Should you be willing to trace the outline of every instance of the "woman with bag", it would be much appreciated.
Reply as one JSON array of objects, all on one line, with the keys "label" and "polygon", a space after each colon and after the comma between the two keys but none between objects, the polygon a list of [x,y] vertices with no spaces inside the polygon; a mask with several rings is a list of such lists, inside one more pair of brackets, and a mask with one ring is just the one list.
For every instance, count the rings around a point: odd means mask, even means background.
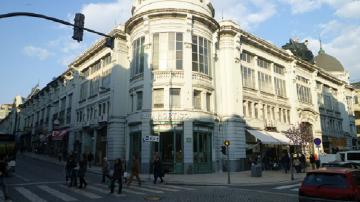
[{"label": "woman with bag", "polygon": [[117,181],[119,186],[118,194],[121,194],[122,190],[122,181],[123,171],[121,159],[116,159],[114,166],[113,173],[111,180],[111,186],[110,184],[111,193],[115,192],[114,191],[115,186],[115,182]]},{"label": "woman with bag", "polygon": [[81,161],[79,163],[79,168],[78,175],[80,183],[79,188],[84,188],[82,187],[86,188],[87,184],[87,182],[85,180],[85,175],[87,168],[87,164],[86,155],[83,155],[83,157]]}]

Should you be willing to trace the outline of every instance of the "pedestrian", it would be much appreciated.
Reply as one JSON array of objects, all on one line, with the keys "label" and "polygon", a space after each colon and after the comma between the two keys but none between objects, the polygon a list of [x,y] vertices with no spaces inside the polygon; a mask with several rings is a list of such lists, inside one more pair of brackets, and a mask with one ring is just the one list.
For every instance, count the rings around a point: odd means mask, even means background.
[{"label": "pedestrian", "polygon": [[306,159],[305,155],[301,153],[300,156],[300,160],[299,158],[301,165],[301,172],[306,172]]},{"label": "pedestrian", "polygon": [[288,154],[286,153],[285,153],[282,158],[281,161],[282,166],[286,174],[287,172],[288,174],[289,169],[290,159]]},{"label": "pedestrian", "polygon": [[295,169],[297,173],[300,173],[301,169],[301,165],[300,161],[298,157],[296,157],[293,162],[294,164]]},{"label": "pedestrian", "polygon": [[68,184],[68,182],[71,177],[71,169],[72,171],[71,164],[71,158],[72,160],[73,156],[68,156],[70,157],[66,160],[65,169],[66,184]]},{"label": "pedestrian", "polygon": [[163,175],[162,164],[159,157],[157,156],[156,156],[154,161],[153,164],[154,179],[153,183],[156,184],[157,180],[157,178],[160,178],[160,183],[163,183]]},{"label": "pedestrian", "polygon": [[91,168],[92,161],[94,160],[94,156],[92,152],[90,151],[88,155],[87,161],[88,159],[89,168]]},{"label": "pedestrian", "polygon": [[0,185],[2,188],[3,195],[5,200],[10,200],[10,198],[8,194],[7,187],[5,181],[5,177],[7,169],[7,163],[3,155],[1,155],[0,158]]},{"label": "pedestrian", "polygon": [[138,185],[141,186],[141,181],[139,175],[139,163],[138,159],[136,155],[134,155],[132,160],[131,169],[131,174],[128,181],[127,185],[129,186],[130,185],[132,181],[134,176],[135,176],[138,182]]},{"label": "pedestrian", "polygon": [[310,156],[310,163],[312,167],[313,171],[315,168],[315,157],[313,153],[311,153]]},{"label": "pedestrian", "polygon": [[109,165],[106,157],[104,157],[102,163],[102,183],[105,183],[106,182],[106,178],[109,178]]},{"label": "pedestrian", "polygon": [[78,170],[79,184],[80,182],[79,188],[86,188],[87,184],[87,182],[85,180],[85,175],[87,168],[87,164],[86,157],[85,153],[82,158],[79,162],[79,172]]},{"label": "pedestrian", "polygon": [[78,170],[77,162],[75,158],[75,156],[72,156],[70,160],[69,165],[70,172],[71,174],[69,187],[75,186],[76,188],[77,184],[77,180]]},{"label": "pedestrian", "polygon": [[116,180],[118,182],[119,190],[118,189],[118,194],[121,194],[122,190],[122,184],[123,168],[122,164],[121,159],[116,159],[115,162],[113,170],[113,174],[111,178],[111,183],[110,187],[111,189],[111,193],[115,192],[114,191],[115,185]]}]

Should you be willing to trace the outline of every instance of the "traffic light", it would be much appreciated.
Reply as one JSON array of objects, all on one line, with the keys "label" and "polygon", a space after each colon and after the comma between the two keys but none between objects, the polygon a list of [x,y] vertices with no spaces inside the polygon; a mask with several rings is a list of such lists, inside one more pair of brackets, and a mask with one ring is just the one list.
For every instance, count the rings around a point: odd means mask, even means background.
[{"label": "traffic light", "polygon": [[226,146],[221,146],[221,152],[224,154],[222,155],[226,155]]},{"label": "traffic light", "polygon": [[76,13],[74,20],[74,24],[73,35],[72,37],[73,39],[78,41],[79,42],[83,40],[83,35],[84,21],[85,17],[84,15],[80,13]]}]

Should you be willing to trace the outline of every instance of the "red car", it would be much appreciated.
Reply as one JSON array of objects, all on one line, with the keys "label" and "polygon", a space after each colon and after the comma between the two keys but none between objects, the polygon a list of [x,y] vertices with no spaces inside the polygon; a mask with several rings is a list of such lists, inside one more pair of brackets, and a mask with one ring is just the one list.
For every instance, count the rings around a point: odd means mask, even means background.
[{"label": "red car", "polygon": [[306,202],[310,201],[314,202],[337,201],[360,201],[360,170],[353,169],[349,168],[337,168],[321,168],[320,169],[308,172],[299,190],[299,202]]}]

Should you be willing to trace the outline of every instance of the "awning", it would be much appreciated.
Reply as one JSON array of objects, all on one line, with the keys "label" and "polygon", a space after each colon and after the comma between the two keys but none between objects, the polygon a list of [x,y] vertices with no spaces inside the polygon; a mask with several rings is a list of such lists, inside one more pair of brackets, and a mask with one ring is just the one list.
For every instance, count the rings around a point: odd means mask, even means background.
[{"label": "awning", "polygon": [[281,144],[289,145],[291,144],[291,140],[284,135],[284,134],[276,132],[271,132],[267,131],[266,133],[267,133],[274,138],[281,142]]},{"label": "awning", "polygon": [[275,144],[277,145],[282,144],[280,141],[274,138],[270,135],[263,131],[253,130],[246,130],[257,139],[261,141],[262,144]]},{"label": "awning", "polygon": [[63,140],[64,136],[67,134],[68,130],[66,128],[65,130],[55,131],[53,131],[51,137],[53,141]]}]

